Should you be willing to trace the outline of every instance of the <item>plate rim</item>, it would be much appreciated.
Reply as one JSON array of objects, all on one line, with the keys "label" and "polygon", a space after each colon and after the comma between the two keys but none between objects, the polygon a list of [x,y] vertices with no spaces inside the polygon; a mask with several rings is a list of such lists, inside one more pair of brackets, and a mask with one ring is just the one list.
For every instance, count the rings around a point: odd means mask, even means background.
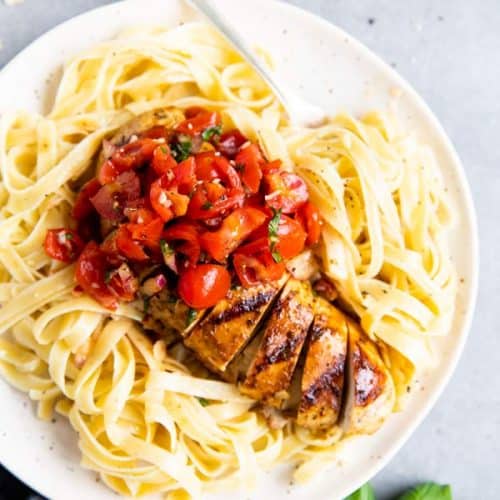
[{"label": "plate rim", "polygon": [[[430,123],[439,134],[439,138],[445,148],[445,152],[453,165],[452,170],[456,174],[462,197],[465,202],[464,213],[467,217],[471,230],[470,235],[470,278],[467,288],[466,310],[462,318],[462,327],[452,355],[447,360],[446,368],[441,379],[433,388],[418,411],[397,438],[392,442],[384,455],[360,473],[358,478],[344,496],[355,490],[371,479],[388,464],[406,443],[430,412],[447,387],[462,356],[471,328],[477,303],[478,295],[480,259],[480,243],[476,210],[470,186],[464,166],[456,149],[446,130],[425,100],[405,78],[369,47],[342,28],[317,14],[281,0],[271,0],[285,10],[292,10],[309,19],[309,21],[321,24],[324,29],[330,30],[334,29],[379,70],[396,81],[403,91],[423,114],[427,123]],[[12,67],[36,45],[67,25],[76,22],[89,15],[97,15],[101,11],[111,10],[117,6],[124,7],[128,4],[132,4],[135,0],[120,0],[84,11],[57,24],[34,39],[9,60],[0,71],[0,84]],[[37,478],[42,476],[24,474],[6,462],[4,456],[0,464],[13,475],[38,493],[50,498],[49,482],[37,483]]]}]

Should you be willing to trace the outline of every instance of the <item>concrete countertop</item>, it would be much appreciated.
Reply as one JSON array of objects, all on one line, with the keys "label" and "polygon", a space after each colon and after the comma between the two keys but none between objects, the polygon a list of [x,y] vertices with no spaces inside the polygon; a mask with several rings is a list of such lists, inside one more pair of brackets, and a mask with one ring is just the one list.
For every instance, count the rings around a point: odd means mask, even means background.
[{"label": "concrete countertop", "polygon": [[[355,0],[286,0],[290,3],[307,9],[338,25],[363,42],[398,70],[424,98],[436,114],[452,139],[463,161],[476,204],[481,238],[481,268],[479,301],[469,341],[454,377],[427,419],[387,467],[372,481],[379,499],[391,499],[407,487],[426,480],[451,483],[456,500],[497,500],[500,496],[500,380],[498,368],[500,361],[500,338],[494,326],[494,316],[499,306],[500,292],[500,231],[499,225],[500,165],[500,0]],[[66,19],[92,8],[112,2],[108,0],[25,0],[23,4],[9,7],[0,3],[0,37],[3,47],[0,53],[0,67],[38,36]],[[0,498],[4,497],[7,479],[0,477]],[[13,498],[22,498],[20,490],[16,489]]]}]

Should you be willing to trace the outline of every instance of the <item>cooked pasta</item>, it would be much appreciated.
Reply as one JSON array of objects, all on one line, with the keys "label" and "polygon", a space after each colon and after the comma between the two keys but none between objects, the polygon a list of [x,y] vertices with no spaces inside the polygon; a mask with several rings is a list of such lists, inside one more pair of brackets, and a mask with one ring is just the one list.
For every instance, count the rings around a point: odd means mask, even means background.
[{"label": "cooked pasta", "polygon": [[432,364],[432,337],[448,333],[455,301],[455,276],[446,249],[446,231],[451,222],[451,213],[432,151],[401,131],[394,116],[372,113],[359,120],[342,114],[316,129],[290,128],[276,99],[249,66],[208,25],[191,23],[172,29],[130,30],[116,39],[89,49],[66,64],[52,110],[45,116],[22,112],[2,117],[0,132],[0,334],[0,372],[10,383],[37,401],[39,418],[48,419],[54,410],[66,416],[78,434],[83,466],[99,473],[108,486],[121,494],[137,496],[157,492],[177,497],[255,485],[258,469],[268,469],[278,462],[296,462],[295,480],[306,481],[332,460],[343,433],[337,426],[318,438],[291,422],[281,429],[271,429],[262,415],[252,409],[253,401],[241,395],[234,385],[194,375],[182,361],[182,353],[168,350],[162,341],[153,342],[140,328],[141,313],[131,304],[122,304],[113,314],[88,297],[74,292],[74,268],[51,260],[42,250],[46,229],[67,226],[75,195],[71,183],[95,168],[95,156],[104,138],[136,114],[163,106],[186,108],[194,105],[220,110],[225,125],[237,127],[249,138],[258,142],[269,159],[281,158],[289,170],[295,169],[307,181],[312,199],[320,209],[325,222],[321,246],[323,269],[338,287],[343,304],[359,317],[365,332],[380,345],[400,393],[410,381],[414,372]]}]

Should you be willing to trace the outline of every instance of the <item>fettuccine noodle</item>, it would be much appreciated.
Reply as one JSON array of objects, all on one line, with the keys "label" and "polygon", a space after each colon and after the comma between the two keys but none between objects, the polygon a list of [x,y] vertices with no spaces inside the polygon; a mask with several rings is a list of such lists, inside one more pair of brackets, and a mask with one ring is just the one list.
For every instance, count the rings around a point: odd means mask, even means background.
[{"label": "fettuccine noodle", "polygon": [[446,231],[452,217],[432,152],[410,135],[403,134],[393,116],[372,113],[360,120],[342,114],[317,129],[290,129],[278,103],[256,74],[211,28],[202,24],[188,24],[174,29],[134,30],[82,53],[66,65],[53,108],[47,116],[23,112],[3,116],[0,131],[0,334],[0,372],[13,385],[37,401],[39,418],[49,419],[54,409],[67,417],[78,434],[83,466],[98,472],[107,485],[121,494],[134,496],[160,492],[176,498],[255,485],[258,470],[286,461],[296,462],[295,480],[306,481],[332,460],[343,433],[337,427],[318,438],[289,422],[283,429],[272,430],[260,414],[252,410],[253,402],[229,384],[196,376],[161,341],[154,343],[140,329],[141,314],[131,305],[122,305],[112,314],[88,297],[74,295],[74,267],[53,262],[42,250],[47,228],[67,227],[75,194],[70,183],[92,168],[103,138],[137,114],[166,105],[184,108],[197,105],[220,111],[226,126],[239,128],[246,136],[259,142],[269,159],[281,158],[288,169],[295,169],[307,181],[312,201],[319,207],[325,221],[321,255],[325,272],[336,282],[343,303],[358,316],[367,334],[377,342],[401,392],[414,373],[432,363],[431,337],[447,334],[454,309],[455,279],[446,248]]}]

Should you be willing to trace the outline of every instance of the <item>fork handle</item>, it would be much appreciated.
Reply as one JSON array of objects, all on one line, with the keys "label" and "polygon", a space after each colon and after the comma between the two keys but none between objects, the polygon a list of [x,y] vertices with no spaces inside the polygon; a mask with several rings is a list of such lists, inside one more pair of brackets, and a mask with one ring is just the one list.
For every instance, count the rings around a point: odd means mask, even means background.
[{"label": "fork handle", "polygon": [[206,17],[214,24],[226,39],[254,68],[271,89],[283,106],[289,116],[289,105],[288,100],[281,90],[279,85],[272,74],[257,57],[238,33],[220,13],[219,11],[212,6],[209,0],[187,0],[192,4]]}]

